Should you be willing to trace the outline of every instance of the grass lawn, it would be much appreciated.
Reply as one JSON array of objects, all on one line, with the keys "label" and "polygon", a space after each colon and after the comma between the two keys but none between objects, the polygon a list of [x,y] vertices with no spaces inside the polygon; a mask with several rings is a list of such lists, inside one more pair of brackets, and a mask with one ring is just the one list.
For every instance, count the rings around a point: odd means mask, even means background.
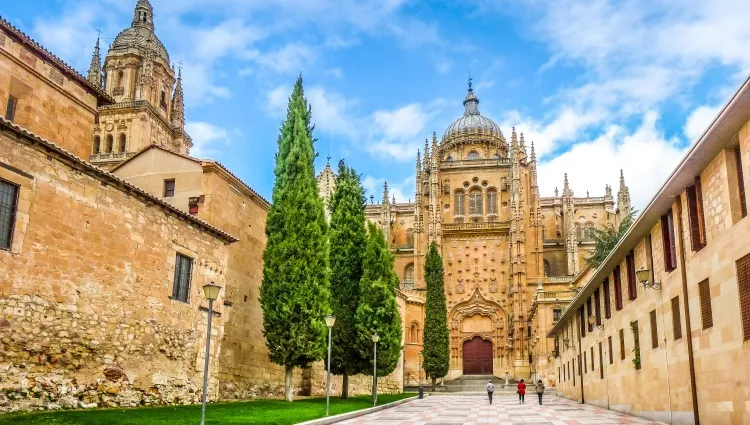
[{"label": "grass lawn", "polygon": [[[119,409],[70,410],[65,411],[0,414],[0,425],[12,424],[35,425],[112,425],[195,425],[200,423],[201,405],[178,406]],[[325,415],[325,398],[298,399],[291,403],[278,400],[261,400],[245,402],[207,404],[206,417],[206,424],[256,424],[281,425],[294,424],[321,417]],[[372,406],[370,395],[354,397],[342,401],[339,397],[330,397],[330,414],[334,415],[367,408]],[[416,395],[412,393],[388,394],[378,395],[378,405],[384,404]]]}]

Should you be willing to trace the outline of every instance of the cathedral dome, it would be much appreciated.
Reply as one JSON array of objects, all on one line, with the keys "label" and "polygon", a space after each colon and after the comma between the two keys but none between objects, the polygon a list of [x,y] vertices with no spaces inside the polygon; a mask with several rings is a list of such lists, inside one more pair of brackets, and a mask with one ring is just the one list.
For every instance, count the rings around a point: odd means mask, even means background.
[{"label": "cathedral dome", "polygon": [[152,49],[157,57],[165,61],[169,65],[169,56],[166,49],[154,32],[153,9],[148,0],[138,0],[134,12],[133,20],[130,27],[125,29],[118,34],[110,46],[110,51],[115,50],[124,50],[134,46],[140,50],[147,49],[150,41],[153,43]]},{"label": "cathedral dome", "polygon": [[502,134],[500,128],[495,122],[488,118],[481,115],[478,109],[479,100],[474,94],[470,83],[467,95],[463,103],[465,110],[463,116],[459,118],[450,125],[445,132],[443,138],[443,142],[454,136],[469,133],[473,133],[486,134],[501,138]]}]

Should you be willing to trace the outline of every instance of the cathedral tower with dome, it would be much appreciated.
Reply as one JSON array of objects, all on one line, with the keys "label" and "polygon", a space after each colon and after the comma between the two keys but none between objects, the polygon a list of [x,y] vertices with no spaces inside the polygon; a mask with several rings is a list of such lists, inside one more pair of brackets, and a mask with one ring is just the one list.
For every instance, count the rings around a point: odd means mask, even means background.
[{"label": "cathedral tower with dome", "polygon": [[[438,243],[444,264],[444,277],[450,335],[450,368],[447,381],[466,375],[490,375],[520,379],[544,375],[545,381],[554,381],[553,371],[539,365],[551,364],[547,357],[553,355],[543,342],[566,298],[572,298],[574,281],[585,271],[584,258],[594,245],[590,229],[616,223],[630,210],[629,191],[621,178],[617,209],[610,186],[603,187],[605,195],[600,197],[575,197],[569,186],[567,175],[562,176],[562,194],[554,187],[554,196],[542,197],[537,182],[537,161],[533,142],[529,143],[512,128],[508,138],[494,121],[480,113],[479,101],[470,84],[463,102],[463,114],[448,127],[440,138],[435,134],[425,142],[424,150],[416,152],[414,202],[398,203],[390,196],[386,182],[380,202],[371,201],[366,208],[367,218],[381,226],[396,257],[395,266],[401,282],[400,295],[407,300],[404,321],[405,349],[405,378],[407,384],[416,382],[424,321],[425,282],[424,277],[424,258],[432,241]],[[542,294],[557,296],[557,302],[542,306],[537,305]],[[332,172],[328,166],[318,178],[330,181]],[[329,182],[320,194],[327,198],[334,191]],[[532,324],[532,315],[548,324]]]},{"label": "cathedral tower with dome", "polygon": [[88,73],[89,82],[102,89],[115,100],[114,104],[100,106],[98,121],[95,125],[90,162],[110,170],[148,145],[157,145],[182,154],[188,154],[193,142],[185,130],[185,118],[181,70],[175,71],[165,47],[155,33],[153,8],[148,0],[138,0],[133,15],[131,26],[121,31],[112,41],[102,67],[98,39]]}]

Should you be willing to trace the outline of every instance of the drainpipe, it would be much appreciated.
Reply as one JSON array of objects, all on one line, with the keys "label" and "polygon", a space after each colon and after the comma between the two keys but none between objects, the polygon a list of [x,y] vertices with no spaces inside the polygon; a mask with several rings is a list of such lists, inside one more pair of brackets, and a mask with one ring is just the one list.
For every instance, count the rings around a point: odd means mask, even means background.
[{"label": "drainpipe", "polygon": [[676,201],[677,221],[677,238],[679,241],[680,257],[680,269],[682,285],[684,310],[686,319],[687,335],[687,343],[690,377],[691,391],[695,425],[700,425],[695,373],[694,358],[692,339],[692,330],[691,325],[686,271],[684,238],[683,237],[682,213],[681,196],[677,196]]}]

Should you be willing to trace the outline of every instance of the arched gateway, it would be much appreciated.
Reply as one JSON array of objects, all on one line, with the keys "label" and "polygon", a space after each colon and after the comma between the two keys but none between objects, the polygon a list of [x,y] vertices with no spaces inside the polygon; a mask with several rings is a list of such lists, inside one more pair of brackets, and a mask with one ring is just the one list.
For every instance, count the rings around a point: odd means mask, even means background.
[{"label": "arched gateway", "polygon": [[493,375],[493,357],[492,342],[476,335],[475,337],[463,343],[463,375]]}]

